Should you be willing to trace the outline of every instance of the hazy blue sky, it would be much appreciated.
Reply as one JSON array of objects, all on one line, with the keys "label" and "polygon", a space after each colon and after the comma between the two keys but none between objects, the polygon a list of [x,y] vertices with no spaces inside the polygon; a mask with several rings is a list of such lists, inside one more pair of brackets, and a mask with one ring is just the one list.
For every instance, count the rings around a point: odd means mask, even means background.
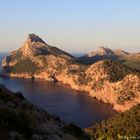
[{"label": "hazy blue sky", "polygon": [[88,52],[97,49],[101,45],[109,47],[113,49],[120,48],[129,51],[140,51],[140,0],[0,0],[0,51],[9,51],[20,47],[25,39],[29,33],[35,33],[45,40],[49,44],[53,45],[70,52]]}]

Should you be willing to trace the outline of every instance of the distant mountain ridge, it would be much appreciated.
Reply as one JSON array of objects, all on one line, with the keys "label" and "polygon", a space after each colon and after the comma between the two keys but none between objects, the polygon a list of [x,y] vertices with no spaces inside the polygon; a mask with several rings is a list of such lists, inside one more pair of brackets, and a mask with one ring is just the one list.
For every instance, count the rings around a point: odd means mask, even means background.
[{"label": "distant mountain ridge", "polygon": [[98,50],[96,51],[91,52],[88,54],[84,56],[91,57],[98,55],[103,56],[104,55],[108,55],[109,56],[113,54],[112,50],[106,47],[100,46]]},{"label": "distant mountain ridge", "polygon": [[140,70],[140,53],[133,53],[119,60],[121,63],[126,65],[130,67],[135,69]]},{"label": "distant mountain ridge", "polygon": [[98,50],[96,51],[94,51],[84,55],[85,56],[79,57],[78,61],[84,64],[92,64],[100,60],[105,60],[103,59],[112,60],[117,60],[125,57],[129,55],[129,53],[124,51],[120,49],[115,50],[111,50],[111,49],[106,47],[100,46]]},{"label": "distant mountain ridge", "polygon": [[83,64],[85,64],[89,65],[101,60],[113,60],[118,61],[123,64],[130,67],[135,69],[140,70],[140,53],[129,53],[120,49],[113,50],[109,48],[101,46],[100,46],[98,50],[97,51],[93,51],[78,58],[77,61]]},{"label": "distant mountain ridge", "polygon": [[[3,74],[7,75],[11,77],[25,78],[38,79],[43,79],[49,81],[55,81],[53,82],[59,81],[63,83],[68,84],[73,88],[79,91],[84,91],[88,92],[91,96],[96,98],[104,102],[112,105],[114,109],[120,112],[127,110],[136,105],[140,102],[140,72],[137,70],[128,67],[115,60],[117,56],[117,58],[122,58],[130,55],[122,50],[112,51],[111,49],[102,47],[96,52],[90,54],[91,57],[83,56],[86,58],[94,58],[95,63],[90,64],[92,65],[85,65],[77,60],[76,58],[66,52],[55,47],[50,46],[37,36],[33,34],[30,34],[24,44],[18,50],[13,52],[8,56],[4,58],[2,62],[3,70]],[[107,58],[109,60],[104,60]]]}]

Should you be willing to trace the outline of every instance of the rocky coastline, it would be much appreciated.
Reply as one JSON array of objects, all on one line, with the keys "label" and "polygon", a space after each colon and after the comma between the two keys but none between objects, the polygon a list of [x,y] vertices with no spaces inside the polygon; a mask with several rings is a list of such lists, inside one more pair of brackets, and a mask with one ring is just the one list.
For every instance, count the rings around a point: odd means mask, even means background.
[{"label": "rocky coastline", "polygon": [[83,91],[87,92],[91,96],[105,103],[112,105],[113,109],[119,112],[123,112],[137,105],[140,101],[140,72],[124,65],[116,61],[106,60],[99,61],[91,65],[84,65],[77,62],[74,57],[63,51],[55,47],[50,46],[37,36],[33,34],[30,34],[27,39],[23,45],[20,49],[11,53],[10,56],[4,58],[2,63],[4,74],[10,77],[25,78],[34,79],[41,79],[54,82],[58,81],[71,86],[71,88],[75,89],[79,91]]}]

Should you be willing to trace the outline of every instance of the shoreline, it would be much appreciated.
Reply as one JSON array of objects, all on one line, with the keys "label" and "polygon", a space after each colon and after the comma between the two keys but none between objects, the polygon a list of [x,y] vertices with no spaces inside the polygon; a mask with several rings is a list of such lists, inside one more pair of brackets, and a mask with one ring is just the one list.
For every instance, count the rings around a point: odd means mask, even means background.
[{"label": "shoreline", "polygon": [[[104,92],[102,94],[98,92],[93,94],[93,92],[89,90],[89,89],[86,85],[86,88],[84,87],[79,86],[70,84],[71,83],[67,81],[67,82],[64,80],[59,80],[62,78],[58,78],[56,75],[57,79],[57,82],[61,82],[59,83],[66,85],[75,90],[77,90],[77,92],[86,92],[88,95],[89,96],[103,103],[107,104],[112,107],[113,110],[118,113],[124,112],[134,106],[134,105],[131,106],[130,104],[130,107],[127,107],[127,104],[123,105],[119,105],[114,103],[115,102],[115,98],[116,98],[118,97],[113,97],[113,102],[111,99],[109,100],[110,95],[109,97],[108,94],[109,93],[105,93],[107,95],[103,96],[106,98],[102,98],[102,97],[104,93]],[[29,77],[29,74],[15,74],[11,73],[10,75],[6,74],[8,75],[3,75],[3,76],[11,78],[24,79],[35,80],[37,79],[38,80],[46,81],[50,82],[54,82],[55,83],[53,80],[48,80],[44,77],[40,77],[36,78],[38,77],[36,75],[34,75],[34,79],[32,79],[32,78],[31,74]],[[111,92],[110,94],[112,94]]]}]

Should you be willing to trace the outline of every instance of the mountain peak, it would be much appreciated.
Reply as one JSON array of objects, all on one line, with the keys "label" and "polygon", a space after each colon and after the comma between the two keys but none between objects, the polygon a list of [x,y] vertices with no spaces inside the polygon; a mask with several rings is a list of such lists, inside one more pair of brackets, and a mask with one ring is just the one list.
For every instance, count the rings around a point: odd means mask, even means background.
[{"label": "mountain peak", "polygon": [[38,42],[45,43],[46,44],[40,37],[35,34],[29,34],[27,40],[27,42]]},{"label": "mountain peak", "polygon": [[98,50],[98,53],[97,54],[101,55],[105,55],[113,53],[112,52],[112,50],[106,47],[100,46]]}]

